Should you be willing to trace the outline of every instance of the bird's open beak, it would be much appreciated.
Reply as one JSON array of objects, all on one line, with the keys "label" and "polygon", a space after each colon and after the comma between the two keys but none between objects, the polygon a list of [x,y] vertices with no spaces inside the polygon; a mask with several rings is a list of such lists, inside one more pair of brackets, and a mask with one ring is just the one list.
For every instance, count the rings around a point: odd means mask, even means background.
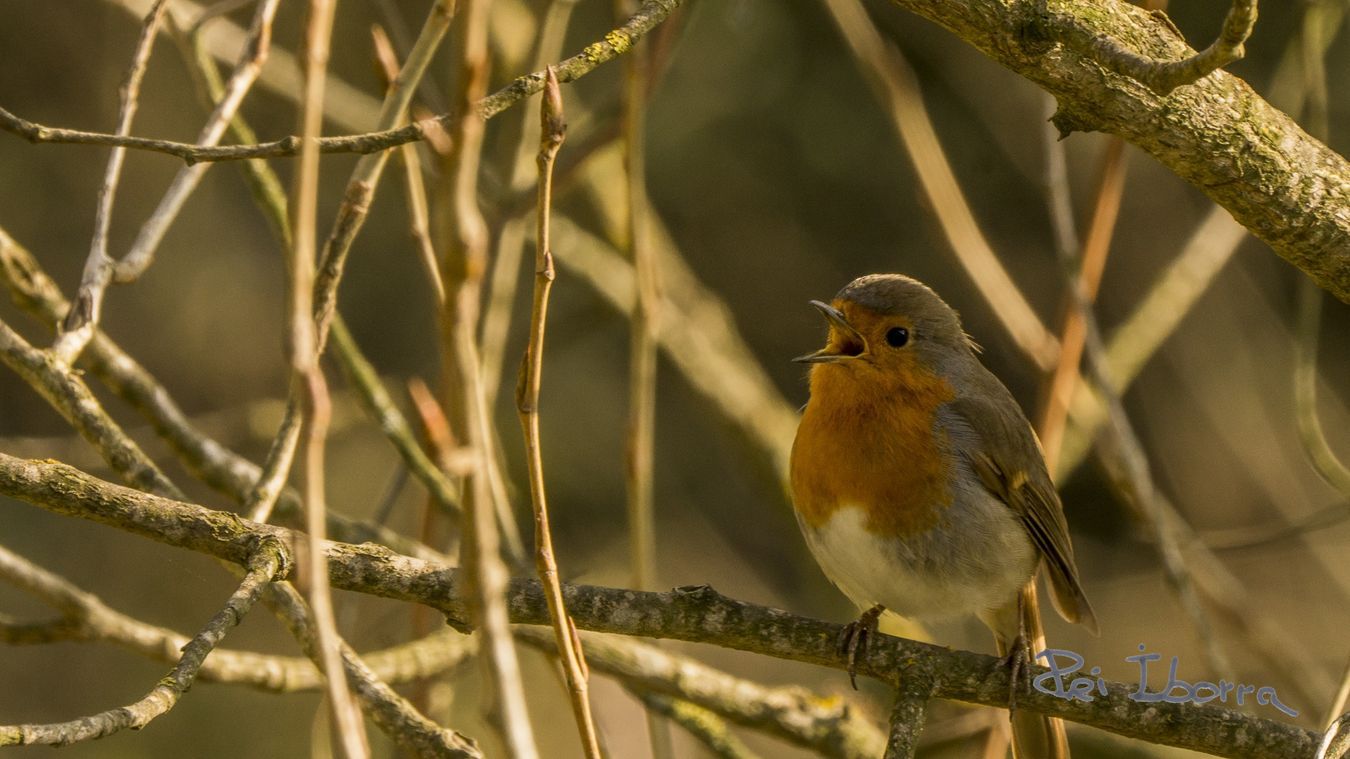
[{"label": "bird's open beak", "polygon": [[842,312],[830,305],[820,301],[813,300],[809,303],[820,311],[837,333],[821,350],[795,358],[793,362],[804,363],[828,363],[857,358],[865,353],[867,349],[866,341],[860,333],[848,323]]}]

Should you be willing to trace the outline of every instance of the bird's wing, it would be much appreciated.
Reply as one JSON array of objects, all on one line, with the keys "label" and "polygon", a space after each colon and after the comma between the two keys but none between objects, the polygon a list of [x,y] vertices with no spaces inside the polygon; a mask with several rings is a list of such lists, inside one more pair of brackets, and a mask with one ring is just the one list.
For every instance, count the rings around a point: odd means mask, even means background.
[{"label": "bird's wing", "polygon": [[980,478],[986,489],[1014,510],[1045,559],[1055,607],[1067,621],[1084,624],[1095,636],[1099,630],[1095,615],[1081,587],[1061,502],[1048,474],[1040,446],[1032,428],[1012,396],[993,375],[984,371],[983,393],[962,395],[951,402],[950,409],[975,435],[964,446],[959,437],[953,441]]}]

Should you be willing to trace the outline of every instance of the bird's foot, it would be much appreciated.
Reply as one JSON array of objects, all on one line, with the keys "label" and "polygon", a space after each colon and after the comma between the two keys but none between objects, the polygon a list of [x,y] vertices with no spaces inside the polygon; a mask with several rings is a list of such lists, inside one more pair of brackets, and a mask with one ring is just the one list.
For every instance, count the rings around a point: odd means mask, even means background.
[{"label": "bird's foot", "polygon": [[856,680],[857,662],[864,658],[869,640],[877,634],[879,617],[886,607],[878,604],[865,611],[854,621],[844,626],[839,636],[838,644],[839,652],[847,658],[847,669],[853,689],[857,690]]},{"label": "bird's foot", "polygon": [[1011,714],[1015,707],[1016,697],[1019,689],[1029,689],[1031,673],[1029,666],[1031,660],[1030,640],[1021,632],[1010,642],[1009,650],[1006,656],[1002,658],[1000,666],[1008,670],[1009,678],[1009,692],[1008,707]]}]

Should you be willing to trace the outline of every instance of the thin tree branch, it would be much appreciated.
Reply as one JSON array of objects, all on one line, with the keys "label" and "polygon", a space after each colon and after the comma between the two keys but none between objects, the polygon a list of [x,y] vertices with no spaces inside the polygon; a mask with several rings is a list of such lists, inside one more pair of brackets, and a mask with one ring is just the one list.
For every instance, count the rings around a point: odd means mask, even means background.
[{"label": "thin tree branch", "polygon": [[[497,236],[481,329],[482,358],[485,396],[488,408],[494,408],[501,379],[521,260],[525,249],[526,235],[537,200],[535,159],[538,152],[530,141],[522,137],[533,129],[534,113],[522,108],[520,131],[522,136],[509,169],[508,193],[527,201],[520,206],[508,203],[509,210],[498,209],[498,213],[506,217]],[[569,22],[578,0],[550,0],[538,37],[534,60],[535,67],[542,67],[560,55]]]},{"label": "thin tree branch", "polygon": [[[77,298],[77,306],[66,316],[65,331],[76,330],[85,320],[96,320],[101,310],[102,295],[111,279],[116,264],[108,252],[108,235],[114,201],[126,152],[125,147],[117,146],[111,152],[98,198],[93,237],[82,275],[81,298]],[[140,84],[146,69],[158,28],[163,19],[167,0],[156,0],[143,22],[131,64],[120,90],[120,102],[116,135],[127,136],[138,105]],[[71,352],[56,351],[56,356],[68,365],[79,352],[77,348]],[[81,348],[88,338],[87,332],[79,342]],[[66,339],[63,334],[58,346]]]},{"label": "thin tree branch", "polygon": [[[439,263],[431,239],[427,196],[422,177],[422,166],[416,143],[409,143],[399,147],[399,156],[402,160],[406,198],[409,218],[410,233],[430,283],[436,295],[438,303],[444,301],[444,294],[438,273]],[[375,58],[386,80],[386,88],[394,86],[398,79],[399,64],[392,44],[382,27],[376,25],[371,28]],[[429,77],[424,74],[418,85],[427,85]],[[386,15],[394,9],[385,7]]]},{"label": "thin tree branch", "polygon": [[[478,202],[478,177],[486,119],[478,112],[453,123],[451,152],[444,157],[435,201],[442,215],[436,246],[445,252],[440,272],[446,297],[441,310],[441,347],[445,405],[454,432],[472,456],[473,466],[464,483],[460,561],[468,580],[461,590],[481,635],[480,661],[488,703],[496,707],[486,715],[501,736],[508,753],[517,759],[533,759],[538,755],[526,705],[519,664],[509,630],[505,594],[509,574],[501,555],[501,534],[498,523],[513,524],[503,491],[493,487],[495,470],[494,441],[482,386],[481,365],[475,339],[482,276],[486,268],[488,229]],[[458,81],[451,106],[467,113],[486,91],[488,75],[488,9],[486,0],[461,0],[458,33]]]},{"label": "thin tree branch", "polygon": [[[704,585],[660,593],[577,585],[564,587],[568,608],[579,627],[602,632],[689,640],[840,669],[848,665],[835,644],[842,626],[726,598]],[[0,453],[0,492],[59,513],[100,522],[138,535],[239,563],[247,561],[259,539],[271,536],[291,540],[291,531],[107,483],[59,463],[23,460]],[[1321,736],[1295,726],[1209,704],[1141,703],[1129,698],[1139,685],[1106,682],[1106,696],[1094,692],[1092,702],[1066,699],[1034,689],[1017,692],[1017,708],[1048,714],[1142,740],[1232,757],[1305,759]],[[464,578],[457,569],[400,555],[376,545],[324,544],[334,587],[428,605],[441,611],[456,625],[466,625],[470,615],[463,599]],[[891,683],[921,660],[936,679],[933,697],[1006,707],[1009,695],[1008,669],[995,658],[881,635],[869,644],[869,653],[858,672]],[[519,579],[510,584],[509,597],[513,622],[540,625],[549,622],[547,603],[538,581]],[[1033,677],[1047,670],[1030,666]]]},{"label": "thin tree branch", "polygon": [[[286,353],[291,372],[291,386],[301,389],[300,429],[304,448],[302,491],[307,536],[296,546],[301,556],[297,579],[305,590],[311,613],[318,663],[327,680],[326,701],[343,758],[364,759],[370,751],[361,714],[349,690],[346,677],[342,676],[343,663],[325,562],[319,544],[324,538],[326,504],[324,481],[324,446],[331,410],[326,381],[318,361],[319,341],[314,316],[317,199],[319,174],[319,154],[315,142],[322,125],[324,82],[326,76],[335,12],[335,0],[310,0],[305,35],[305,81],[299,119],[302,144],[292,192],[291,214],[292,247],[288,256]],[[285,464],[277,470],[282,481],[288,468]]]},{"label": "thin tree branch", "polygon": [[42,725],[0,726],[0,746],[44,744],[62,746],[104,737],[127,728],[138,729],[172,709],[181,697],[192,685],[205,660],[231,627],[239,624],[268,586],[276,577],[285,575],[289,570],[285,549],[273,539],[265,539],[259,542],[246,562],[248,570],[240,585],[200,632],[184,646],[181,657],[174,669],[145,696],[132,704],[68,722]]},{"label": "thin tree branch", "polygon": [[536,572],[547,594],[557,652],[560,658],[584,754],[591,759],[600,759],[600,749],[589,700],[585,659],[580,641],[574,638],[559,582],[559,572],[554,551],[547,503],[539,425],[539,407],[548,305],[555,274],[550,231],[554,161],[565,139],[566,125],[559,83],[550,68],[540,108],[540,126],[537,163],[539,171],[535,273],[529,337],[518,375],[516,403],[524,440],[534,518]]},{"label": "thin tree branch", "polygon": [[[345,675],[343,682],[349,685],[363,705],[365,713],[401,748],[420,757],[452,757],[456,759],[483,759],[475,742],[454,731],[443,728],[426,718],[408,701],[379,679],[366,663],[344,642],[338,639],[341,666]],[[269,599],[283,621],[316,666],[321,666],[318,632],[313,615],[295,589],[286,583],[278,583],[269,594]]]},{"label": "thin tree branch", "polygon": [[[1045,389],[1045,398],[1036,427],[1052,476],[1056,474],[1055,464],[1058,460],[1068,419],[1070,401],[1080,378],[1080,367],[1087,328],[1084,321],[1092,315],[1087,311],[1095,301],[1105,267],[1122,199],[1127,164],[1124,140],[1112,136],[1105,147],[1100,181],[1096,193],[1092,215],[1081,251],[1060,250],[1061,266],[1077,273],[1069,277],[1069,287],[1076,290],[1065,305],[1061,331],[1059,335],[1060,353]],[[1051,152],[1060,147],[1057,142]]]},{"label": "thin tree branch", "polygon": [[[176,141],[117,135],[46,126],[23,119],[0,107],[0,128],[33,142],[120,146],[172,155],[188,163],[295,156],[299,154],[300,137],[290,136],[268,142],[249,145],[206,147]],[[636,13],[619,27],[605,34],[603,38],[585,47],[583,51],[554,65],[560,82],[567,83],[581,78],[601,65],[629,51],[635,43],[669,16],[684,0],[646,0]],[[453,112],[415,121],[403,127],[384,127],[367,133],[319,138],[318,144],[321,153],[378,153],[409,142],[427,139],[427,132],[433,129],[454,133],[460,116]],[[515,78],[512,84],[473,102],[468,109],[482,119],[490,119],[544,88],[545,71],[538,71]]]}]

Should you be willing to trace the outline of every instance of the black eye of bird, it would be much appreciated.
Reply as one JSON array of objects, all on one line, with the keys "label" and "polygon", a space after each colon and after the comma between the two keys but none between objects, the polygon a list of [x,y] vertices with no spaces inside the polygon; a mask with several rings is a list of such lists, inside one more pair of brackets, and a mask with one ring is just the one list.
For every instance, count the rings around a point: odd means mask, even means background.
[{"label": "black eye of bird", "polygon": [[909,340],[909,331],[903,327],[893,327],[886,332],[885,337],[887,342],[890,346],[898,348],[906,345]]}]

